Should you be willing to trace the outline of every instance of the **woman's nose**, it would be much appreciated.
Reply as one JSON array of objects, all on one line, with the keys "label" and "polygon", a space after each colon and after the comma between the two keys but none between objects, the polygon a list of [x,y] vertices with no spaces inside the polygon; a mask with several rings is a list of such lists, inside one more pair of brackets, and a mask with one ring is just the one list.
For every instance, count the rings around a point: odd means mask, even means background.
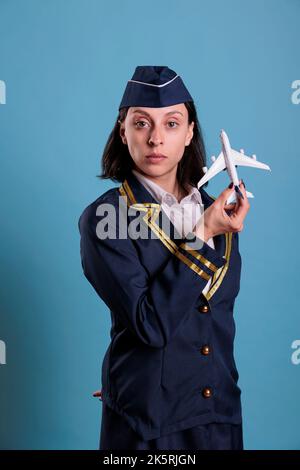
[{"label": "woman's nose", "polygon": [[162,138],[160,134],[156,132],[154,133],[152,133],[149,139],[149,144],[152,144],[157,145],[162,143]]}]

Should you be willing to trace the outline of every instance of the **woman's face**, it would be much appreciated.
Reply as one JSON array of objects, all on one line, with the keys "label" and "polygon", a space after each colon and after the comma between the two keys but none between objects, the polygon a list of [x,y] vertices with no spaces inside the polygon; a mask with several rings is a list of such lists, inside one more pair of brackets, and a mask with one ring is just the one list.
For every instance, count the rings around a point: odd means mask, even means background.
[{"label": "woman's face", "polygon": [[[188,125],[188,112],[183,102],[175,105],[160,108],[142,107],[129,107],[125,120],[120,127],[120,135],[124,144],[128,145],[128,149],[131,156],[137,169],[144,174],[151,176],[160,176],[177,170],[177,166],[183,155],[185,148],[190,142],[193,136],[193,132],[194,122]],[[157,154],[162,154],[166,157],[161,159],[149,158],[146,157],[152,153]]]}]

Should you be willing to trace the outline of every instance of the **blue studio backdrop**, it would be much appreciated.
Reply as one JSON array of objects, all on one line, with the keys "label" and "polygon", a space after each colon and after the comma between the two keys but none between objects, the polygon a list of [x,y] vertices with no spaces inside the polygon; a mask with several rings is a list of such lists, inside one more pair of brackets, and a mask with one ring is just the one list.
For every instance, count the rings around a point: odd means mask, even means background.
[{"label": "blue studio backdrop", "polygon": [[[0,433],[0,449],[98,449],[102,403],[91,394],[99,388],[102,359],[109,343],[110,316],[108,309],[84,277],[80,263],[78,218],[84,208],[115,183],[98,179],[102,151],[117,116],[118,107],[125,85],[137,65],[166,65],[180,74],[195,100],[209,156],[218,154],[220,128],[227,130],[232,145],[270,165],[272,173],[239,167],[239,175],[254,195],[240,239],[242,262],[241,288],[235,306],[236,335],[235,354],[242,392],[245,449],[300,449],[299,419],[300,359],[299,282],[297,271],[300,260],[297,245],[298,230],[300,105],[299,0],[200,0],[175,1],[153,0],[149,5],[139,1],[67,0],[0,0],[0,122],[1,192]],[[229,181],[225,171],[210,182],[207,191],[216,197]]]}]

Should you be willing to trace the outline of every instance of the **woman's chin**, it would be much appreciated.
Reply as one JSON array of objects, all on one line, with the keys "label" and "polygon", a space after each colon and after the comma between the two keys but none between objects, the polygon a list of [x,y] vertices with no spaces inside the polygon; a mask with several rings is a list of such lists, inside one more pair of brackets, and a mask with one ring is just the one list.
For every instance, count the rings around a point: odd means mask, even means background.
[{"label": "woman's chin", "polygon": [[165,168],[164,170],[157,168],[153,168],[149,167],[151,168],[145,168],[144,173],[146,175],[154,177],[158,177],[163,176],[166,172]]}]

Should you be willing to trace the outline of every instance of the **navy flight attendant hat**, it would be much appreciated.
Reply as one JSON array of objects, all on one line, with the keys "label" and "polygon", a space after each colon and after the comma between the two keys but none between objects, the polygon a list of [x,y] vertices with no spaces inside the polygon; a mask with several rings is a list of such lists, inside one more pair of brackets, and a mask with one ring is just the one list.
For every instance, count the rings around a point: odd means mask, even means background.
[{"label": "navy flight attendant hat", "polygon": [[151,107],[155,108],[168,106],[193,100],[179,75],[174,71],[166,66],[137,66],[131,80],[128,80],[125,91],[120,104],[119,110],[124,107],[136,106]]}]

